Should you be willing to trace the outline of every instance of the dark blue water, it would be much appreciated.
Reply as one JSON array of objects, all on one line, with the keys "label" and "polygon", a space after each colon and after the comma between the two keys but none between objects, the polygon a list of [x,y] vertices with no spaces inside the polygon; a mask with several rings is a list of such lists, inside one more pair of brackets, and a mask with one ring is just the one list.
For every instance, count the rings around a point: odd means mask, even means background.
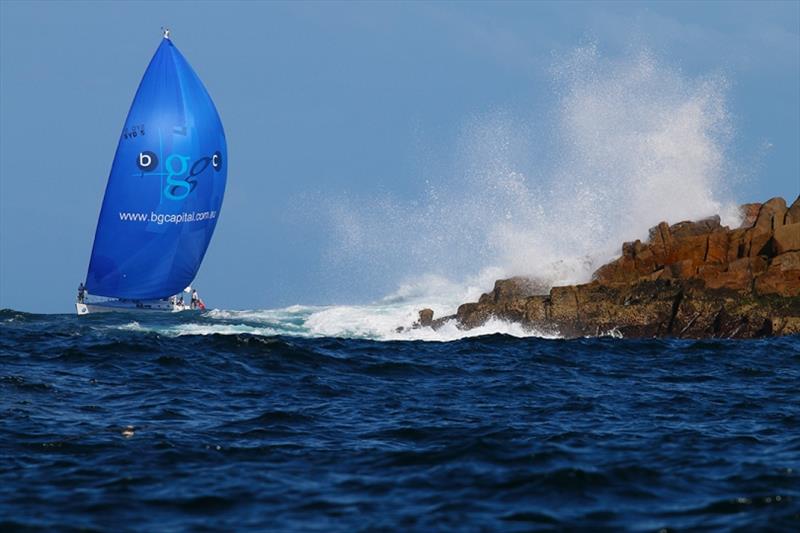
[{"label": "dark blue water", "polygon": [[[569,341],[488,336],[445,343],[402,342],[233,335],[171,335],[130,327],[131,316],[31,315],[2,310],[0,329],[0,529],[197,530],[535,530],[539,529],[678,530],[797,530],[800,525],[800,338],[753,341],[707,341],[590,339]],[[203,323],[205,316],[162,316],[157,319],[174,325]]]}]

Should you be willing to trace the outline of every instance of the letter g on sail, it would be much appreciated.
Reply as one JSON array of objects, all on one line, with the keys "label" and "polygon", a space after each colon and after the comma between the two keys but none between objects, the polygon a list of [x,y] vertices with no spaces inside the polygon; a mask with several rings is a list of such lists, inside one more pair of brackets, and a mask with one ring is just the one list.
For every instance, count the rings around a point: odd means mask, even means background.
[{"label": "letter g on sail", "polygon": [[178,154],[172,154],[166,159],[165,164],[167,172],[167,186],[164,190],[164,193],[167,198],[173,200],[184,200],[194,188],[194,184],[187,182],[185,178],[181,179],[175,179],[186,174],[189,168],[188,163],[191,158]]}]

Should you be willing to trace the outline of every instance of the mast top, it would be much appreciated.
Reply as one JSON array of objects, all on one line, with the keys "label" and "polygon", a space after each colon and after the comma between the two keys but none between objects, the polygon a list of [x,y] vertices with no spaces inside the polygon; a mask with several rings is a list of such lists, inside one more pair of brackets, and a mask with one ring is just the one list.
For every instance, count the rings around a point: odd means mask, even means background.
[{"label": "mast top", "polygon": [[162,26],[163,38],[167,39],[171,38],[169,36],[170,32],[169,28],[163,27]]}]

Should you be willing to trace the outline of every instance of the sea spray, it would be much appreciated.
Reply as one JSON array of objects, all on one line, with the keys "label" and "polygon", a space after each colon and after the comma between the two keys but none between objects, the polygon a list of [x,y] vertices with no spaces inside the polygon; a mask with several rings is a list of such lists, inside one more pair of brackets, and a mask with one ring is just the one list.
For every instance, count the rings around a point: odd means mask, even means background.
[{"label": "sea spray", "polygon": [[326,200],[329,232],[328,273],[343,286],[399,287],[387,297],[369,306],[338,306],[311,311],[303,327],[315,334],[397,339],[396,327],[411,325],[419,308],[430,307],[440,316],[453,313],[460,302],[473,301],[497,279],[517,275],[534,277],[550,285],[587,282],[598,267],[618,255],[622,242],[647,238],[647,230],[664,219],[670,223],[720,214],[724,225],[738,224],[738,212],[729,192],[733,172],[726,152],[733,134],[726,102],[727,81],[719,74],[692,78],[645,50],[619,58],[604,58],[593,45],[576,49],[553,65],[551,102],[544,112],[532,117],[519,117],[500,110],[465,119],[459,143],[441,159],[454,161],[450,171],[427,177],[424,196],[410,201],[388,195],[366,198],[353,194]]},{"label": "sea spray", "polygon": [[[429,181],[425,198],[410,202],[388,197],[373,199],[353,198],[336,202],[330,213],[333,222],[336,256],[356,276],[379,275],[399,283],[428,273],[461,280],[489,269],[496,274],[533,276],[555,284],[585,282],[598,266],[617,255],[622,241],[646,237],[648,228],[663,220],[674,222],[721,213],[724,223],[736,224],[737,212],[728,198],[726,152],[732,133],[725,100],[727,83],[721,75],[693,78],[657,60],[648,50],[620,59],[604,58],[593,45],[575,50],[552,68],[553,102],[551,113],[538,119],[535,128],[503,113],[493,113],[480,120],[467,121],[458,152],[466,163],[453,175]],[[535,163],[521,151],[531,147],[520,138],[527,135],[535,138],[540,148]]]}]

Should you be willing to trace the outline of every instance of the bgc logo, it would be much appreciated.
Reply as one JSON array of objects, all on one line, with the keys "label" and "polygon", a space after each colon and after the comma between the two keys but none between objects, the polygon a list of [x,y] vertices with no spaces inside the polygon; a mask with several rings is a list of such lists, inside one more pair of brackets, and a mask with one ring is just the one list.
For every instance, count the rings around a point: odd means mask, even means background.
[{"label": "bgc logo", "polygon": [[190,165],[191,158],[180,154],[169,154],[164,163],[164,172],[155,172],[159,165],[159,159],[153,151],[143,151],[137,155],[137,166],[141,171],[158,175],[166,175],[166,185],[163,191],[164,196],[171,200],[183,200],[196,188],[197,184],[196,178],[210,167],[217,172],[221,171],[223,162],[221,152],[217,151],[212,155],[199,158]]}]

